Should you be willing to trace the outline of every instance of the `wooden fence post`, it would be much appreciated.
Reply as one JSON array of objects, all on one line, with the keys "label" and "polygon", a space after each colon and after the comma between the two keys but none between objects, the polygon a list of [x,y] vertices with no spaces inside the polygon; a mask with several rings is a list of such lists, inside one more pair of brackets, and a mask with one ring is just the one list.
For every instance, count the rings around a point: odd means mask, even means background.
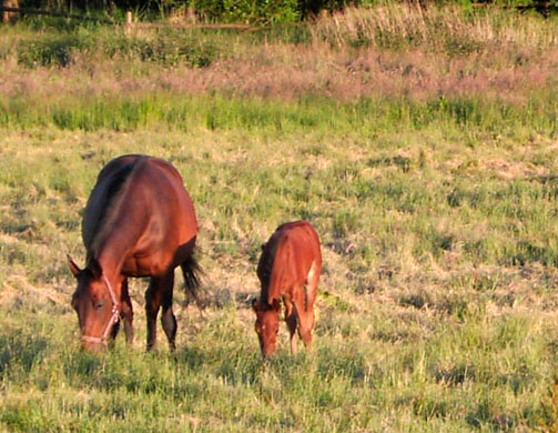
[{"label": "wooden fence post", "polygon": [[132,28],[132,21],[133,19],[131,10],[126,12],[124,30],[126,35],[129,36],[130,33]]},{"label": "wooden fence post", "polygon": [[[2,21],[5,23],[14,23],[17,19],[17,13],[8,11],[3,11],[2,16]],[[2,0],[2,6],[10,8],[19,8],[19,0]]]}]

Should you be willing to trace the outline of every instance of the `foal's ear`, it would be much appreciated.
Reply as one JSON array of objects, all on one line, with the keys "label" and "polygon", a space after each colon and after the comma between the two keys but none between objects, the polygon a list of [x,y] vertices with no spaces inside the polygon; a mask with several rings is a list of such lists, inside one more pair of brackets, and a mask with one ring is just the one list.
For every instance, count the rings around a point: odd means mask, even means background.
[{"label": "foal's ear", "polygon": [[97,279],[101,278],[103,272],[102,271],[101,265],[99,263],[96,259],[92,258],[93,259],[90,259],[87,265],[87,268],[92,272],[95,279]]},{"label": "foal's ear", "polygon": [[259,311],[261,306],[259,301],[257,299],[253,299],[252,303],[252,307],[255,312]]},{"label": "foal's ear", "polygon": [[68,253],[67,258],[69,263],[69,267],[73,275],[77,278],[81,272],[81,270],[79,267],[70,255]]},{"label": "foal's ear", "polygon": [[280,308],[280,303],[279,299],[274,299],[271,305],[273,311],[279,312],[281,307]]}]

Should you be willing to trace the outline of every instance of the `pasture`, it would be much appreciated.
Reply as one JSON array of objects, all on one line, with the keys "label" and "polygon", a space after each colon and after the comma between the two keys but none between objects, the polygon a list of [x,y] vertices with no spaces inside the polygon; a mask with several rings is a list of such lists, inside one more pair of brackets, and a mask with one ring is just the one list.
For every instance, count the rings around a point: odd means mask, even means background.
[{"label": "pasture", "polygon": [[[363,11],[356,10],[298,29],[240,34],[224,32],[143,30],[131,35],[111,29],[39,20],[0,29],[0,200],[0,430],[9,432],[268,431],[379,432],[558,431],[558,45],[556,20],[499,11],[431,10],[425,15],[393,6]],[[176,289],[177,351],[172,355],[161,337],[156,351],[145,354],[144,280],[131,281],[137,339],[127,348],[120,334],[113,351],[96,356],[80,351],[77,319],[69,301],[76,284],[66,264],[68,252],[82,265],[85,259],[80,232],[81,214],[100,168],[112,158],[124,153],[145,153],[168,159],[179,170],[195,204],[200,227],[198,258],[203,269],[206,308],[202,314]],[[282,323],[275,358],[262,365],[250,302],[259,292],[256,271],[261,246],[280,223],[298,219],[310,220],[321,236],[324,266],[318,291],[313,350],[290,356],[287,329]]]}]

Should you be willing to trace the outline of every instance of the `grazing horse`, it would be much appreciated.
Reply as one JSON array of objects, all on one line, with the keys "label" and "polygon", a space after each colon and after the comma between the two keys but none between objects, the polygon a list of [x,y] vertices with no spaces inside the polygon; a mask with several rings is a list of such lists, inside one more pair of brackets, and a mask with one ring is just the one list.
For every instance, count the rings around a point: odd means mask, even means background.
[{"label": "grazing horse", "polygon": [[285,320],[289,330],[291,351],[296,352],[295,332],[298,324],[299,335],[307,346],[311,345],[314,322],[313,306],[317,293],[317,288],[322,266],[322,261],[319,238],[314,228],[307,221],[297,221],[280,225],[265,245],[258,265],[257,274],[261,283],[260,301],[255,298],[252,305],[257,317],[255,327],[258,336],[263,357],[265,358],[273,354],[275,350],[279,325],[280,299],[283,299],[285,310]]},{"label": "grazing horse", "polygon": [[182,177],[171,164],[161,159],[142,155],[125,155],[110,161],[101,171],[86,206],[82,226],[82,237],[87,253],[85,270],[80,269],[74,260],[68,255],[70,269],[78,281],[78,286],[72,297],[72,305],[78,315],[81,337],[84,348],[95,351],[108,344],[109,338],[115,339],[122,317],[127,342],[131,343],[133,339],[133,316],[132,305],[128,290],[127,277],[150,277],[149,287],[145,293],[147,321],[147,350],[153,349],[156,339],[156,321],[159,310],[162,305],[162,325],[172,350],[174,350],[177,325],[172,306],[175,267],[180,266],[183,272],[186,288],[197,301],[199,267],[193,255],[198,228],[193,203],[183,184]]}]

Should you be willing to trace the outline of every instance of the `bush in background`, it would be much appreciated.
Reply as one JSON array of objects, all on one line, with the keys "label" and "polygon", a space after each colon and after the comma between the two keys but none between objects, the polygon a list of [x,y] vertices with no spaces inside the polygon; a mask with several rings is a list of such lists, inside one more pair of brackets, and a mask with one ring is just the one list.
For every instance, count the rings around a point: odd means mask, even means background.
[{"label": "bush in background", "polygon": [[22,0],[21,7],[43,8],[55,10],[69,10],[98,11],[114,15],[122,15],[121,11],[132,10],[139,16],[149,19],[164,18],[170,15],[183,16],[205,22],[226,22],[262,24],[293,22],[315,17],[324,11],[331,12],[342,10],[349,6],[354,7],[362,6],[387,5],[398,3],[415,4],[425,9],[434,6],[457,4],[467,9],[474,5],[479,6],[492,4],[521,11],[535,11],[547,17],[558,11],[558,0],[488,0],[484,1],[464,0],[458,1],[452,0],[300,0]]}]

